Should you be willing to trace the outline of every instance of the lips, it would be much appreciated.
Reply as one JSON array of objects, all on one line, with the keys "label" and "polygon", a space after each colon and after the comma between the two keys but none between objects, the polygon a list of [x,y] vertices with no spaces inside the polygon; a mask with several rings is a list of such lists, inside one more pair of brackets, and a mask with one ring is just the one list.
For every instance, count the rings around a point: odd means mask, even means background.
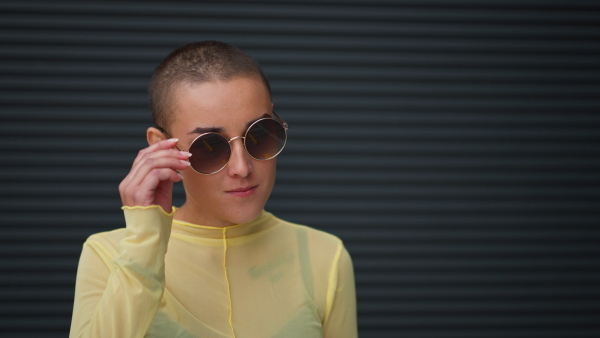
[{"label": "lips", "polygon": [[256,190],[257,186],[252,186],[248,187],[242,187],[227,191],[225,192],[233,196],[240,197],[246,197],[252,195]]}]

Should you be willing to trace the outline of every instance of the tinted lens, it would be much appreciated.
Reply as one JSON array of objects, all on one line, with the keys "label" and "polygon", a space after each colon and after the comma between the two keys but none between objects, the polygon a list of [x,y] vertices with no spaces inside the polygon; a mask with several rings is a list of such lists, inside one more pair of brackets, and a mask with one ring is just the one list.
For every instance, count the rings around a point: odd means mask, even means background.
[{"label": "tinted lens", "polygon": [[270,159],[278,155],[286,144],[286,131],[280,123],[273,119],[263,119],[251,126],[246,135],[245,142],[246,149],[251,156],[259,160],[265,160]]},{"label": "tinted lens", "polygon": [[190,158],[190,162],[193,169],[200,173],[207,174],[211,174],[217,172],[227,165],[230,157],[231,149],[227,139],[225,139],[222,135],[215,133],[208,133],[200,136],[195,140],[193,142],[189,150],[192,155]]}]

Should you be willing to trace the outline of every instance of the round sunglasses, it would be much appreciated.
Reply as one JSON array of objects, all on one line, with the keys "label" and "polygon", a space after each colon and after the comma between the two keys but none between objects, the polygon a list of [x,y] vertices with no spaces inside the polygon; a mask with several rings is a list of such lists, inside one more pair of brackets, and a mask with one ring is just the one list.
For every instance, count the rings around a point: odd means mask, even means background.
[{"label": "round sunglasses", "polygon": [[[241,139],[248,154],[254,159],[263,161],[275,158],[283,149],[287,140],[287,134],[288,124],[274,112],[273,113],[282,123],[270,117],[260,118],[251,124],[243,136],[238,136],[228,139],[224,136],[215,132],[208,132],[200,135],[193,140],[188,151],[192,155],[189,160],[191,164],[191,168],[199,174],[208,175],[214,174],[224,169],[230,160],[231,152],[231,147],[230,143],[234,140]],[[166,135],[171,138],[163,129],[159,128]]]}]

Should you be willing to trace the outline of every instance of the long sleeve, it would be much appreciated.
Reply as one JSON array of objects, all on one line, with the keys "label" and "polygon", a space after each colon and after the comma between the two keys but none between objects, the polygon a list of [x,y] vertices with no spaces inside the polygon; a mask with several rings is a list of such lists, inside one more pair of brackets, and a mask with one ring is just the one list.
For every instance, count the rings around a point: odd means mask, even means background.
[{"label": "long sleeve", "polygon": [[328,293],[328,303],[329,310],[325,319],[323,327],[325,338],[351,338],[358,337],[357,326],[356,300],[354,275],[352,262],[349,254],[345,248],[341,246],[339,251],[337,264],[332,272],[330,279],[330,289]]},{"label": "long sleeve", "polygon": [[151,324],[159,307],[165,286],[165,256],[170,235],[173,214],[167,214],[158,206],[150,207],[123,207],[126,223],[125,235],[119,242],[118,248],[113,248],[100,237],[92,236],[84,243],[77,274],[74,308],[71,326],[70,337],[143,337]]}]

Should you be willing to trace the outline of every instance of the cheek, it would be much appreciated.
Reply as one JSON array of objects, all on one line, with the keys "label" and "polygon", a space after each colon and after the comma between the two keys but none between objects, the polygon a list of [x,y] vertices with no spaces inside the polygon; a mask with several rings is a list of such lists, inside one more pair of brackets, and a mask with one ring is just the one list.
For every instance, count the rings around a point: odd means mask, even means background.
[{"label": "cheek", "polygon": [[[202,175],[195,172],[190,167],[180,172],[183,178],[183,185],[188,193],[205,195],[209,194],[213,191],[217,191],[221,189],[219,182],[222,181],[227,180],[227,178],[218,179],[220,175],[226,175],[226,169],[214,175]],[[269,188],[269,194],[272,189],[276,178],[276,159],[265,161],[254,161],[253,174],[257,180]]]},{"label": "cheek", "polygon": [[263,182],[269,187],[269,194],[272,189],[275,181],[276,175],[276,159],[275,159],[263,162],[259,169],[260,170]]},{"label": "cheek", "polygon": [[194,193],[199,191],[204,194],[206,191],[210,190],[213,185],[211,179],[210,181],[211,175],[202,175],[197,173],[190,168],[180,172],[180,173],[183,178],[182,182],[187,193]]},{"label": "cheek", "polygon": [[185,183],[188,181],[193,181],[198,175],[197,173],[193,171],[194,170],[189,167],[185,169],[180,171],[179,172],[183,179],[184,184]]}]

